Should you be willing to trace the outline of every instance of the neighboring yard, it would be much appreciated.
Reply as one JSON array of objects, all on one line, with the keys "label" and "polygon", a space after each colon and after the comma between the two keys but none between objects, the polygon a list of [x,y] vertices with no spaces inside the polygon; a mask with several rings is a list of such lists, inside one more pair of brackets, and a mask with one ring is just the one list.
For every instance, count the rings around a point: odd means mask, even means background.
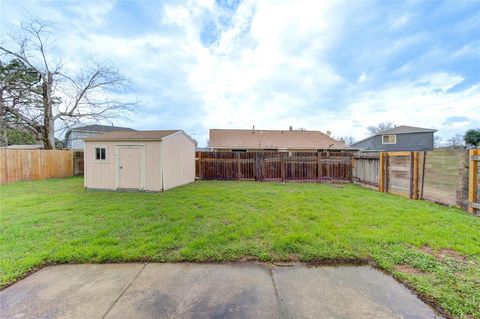
[{"label": "neighboring yard", "polygon": [[199,182],[162,193],[133,193],[84,191],[82,178],[17,183],[0,186],[1,203],[0,212],[0,285],[4,287],[24,276],[30,271],[45,264],[64,263],[140,261],[226,261],[256,259],[267,261],[300,260],[305,262],[370,260],[416,290],[424,299],[446,310],[448,314],[460,318],[480,318],[480,218],[469,215],[458,209],[444,207],[423,201],[413,201],[351,185],[338,188],[319,184],[287,184],[244,182]]}]

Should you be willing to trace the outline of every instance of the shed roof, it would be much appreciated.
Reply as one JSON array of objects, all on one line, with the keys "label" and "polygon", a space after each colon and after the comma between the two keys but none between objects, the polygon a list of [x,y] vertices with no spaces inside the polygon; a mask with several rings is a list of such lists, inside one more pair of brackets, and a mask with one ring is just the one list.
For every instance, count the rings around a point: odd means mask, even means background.
[{"label": "shed roof", "polygon": [[317,131],[295,130],[253,130],[231,129],[210,129],[210,135],[209,146],[213,148],[295,148],[299,149],[306,148],[318,149],[327,148],[346,148],[344,141],[338,141],[323,132]]},{"label": "shed roof", "polygon": [[147,131],[119,131],[109,132],[95,136],[84,138],[85,141],[96,141],[119,140],[161,140],[166,137],[181,131],[182,130],[151,130]]}]

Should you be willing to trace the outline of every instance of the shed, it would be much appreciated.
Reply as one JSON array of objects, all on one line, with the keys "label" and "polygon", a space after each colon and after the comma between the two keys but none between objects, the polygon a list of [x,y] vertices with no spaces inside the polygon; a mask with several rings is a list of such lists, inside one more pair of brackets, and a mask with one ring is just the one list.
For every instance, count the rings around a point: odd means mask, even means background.
[{"label": "shed", "polygon": [[85,156],[84,185],[86,189],[132,190],[163,191],[181,185],[193,182],[195,178],[195,152],[196,142],[182,130],[157,130],[153,131],[121,131],[105,133],[97,136],[85,138]]}]

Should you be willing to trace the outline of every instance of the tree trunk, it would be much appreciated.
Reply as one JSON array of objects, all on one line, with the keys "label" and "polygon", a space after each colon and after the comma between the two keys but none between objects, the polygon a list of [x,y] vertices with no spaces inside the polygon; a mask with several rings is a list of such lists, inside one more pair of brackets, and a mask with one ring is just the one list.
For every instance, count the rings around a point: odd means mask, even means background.
[{"label": "tree trunk", "polygon": [[4,89],[0,90],[0,128],[2,132],[2,141],[0,144],[0,146],[8,146],[7,129],[6,122],[5,124],[6,111],[4,106],[3,95],[3,90]]},{"label": "tree trunk", "polygon": [[53,102],[51,96],[51,90],[53,83],[53,78],[50,72],[47,73],[47,78],[43,77],[42,91],[43,99],[44,114],[43,137],[44,149],[55,149],[54,130],[53,111]]}]

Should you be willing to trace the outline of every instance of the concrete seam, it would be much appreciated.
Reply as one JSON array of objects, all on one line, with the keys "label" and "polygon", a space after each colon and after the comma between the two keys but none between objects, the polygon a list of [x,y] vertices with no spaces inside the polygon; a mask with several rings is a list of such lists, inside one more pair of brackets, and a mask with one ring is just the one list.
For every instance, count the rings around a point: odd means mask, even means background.
[{"label": "concrete seam", "polygon": [[279,310],[282,318],[286,318],[286,314],[284,310],[283,309],[282,304],[278,291],[273,275],[272,268],[270,267],[268,267],[268,271],[271,279],[274,290],[278,305]]},{"label": "concrete seam", "polygon": [[132,279],[121,293],[115,300],[102,317],[102,319],[104,319],[110,311],[111,311],[118,301],[124,294],[129,288],[131,285],[136,279],[144,269],[146,267],[147,263],[145,263],[135,276]]}]

